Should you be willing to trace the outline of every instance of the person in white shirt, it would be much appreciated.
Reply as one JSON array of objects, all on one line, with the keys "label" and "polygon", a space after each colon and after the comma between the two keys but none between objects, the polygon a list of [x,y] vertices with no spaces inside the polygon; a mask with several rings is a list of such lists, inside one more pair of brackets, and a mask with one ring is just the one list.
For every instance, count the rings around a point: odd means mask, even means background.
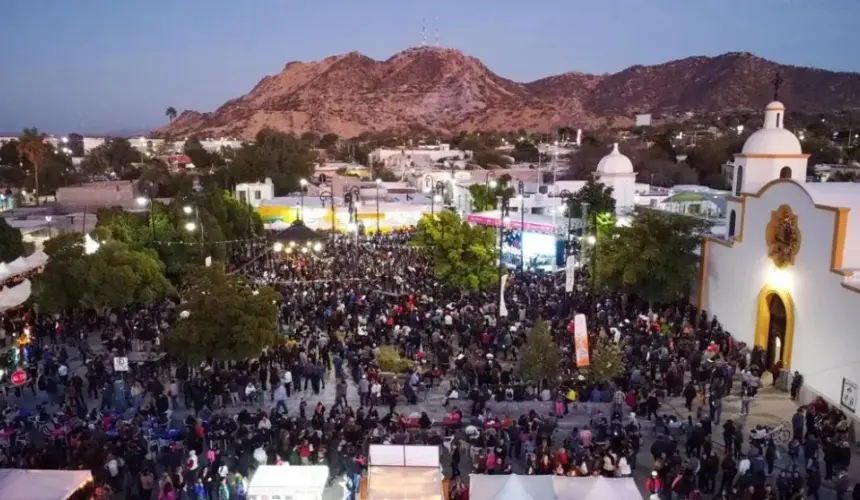
[{"label": "person in white shirt", "polygon": [[371,386],[370,390],[371,400],[371,405],[377,405],[380,403],[381,395],[381,390],[382,386],[378,380],[375,380]]},{"label": "person in white shirt", "polygon": [[286,391],[287,397],[290,397],[291,393],[293,379],[292,374],[290,370],[285,370],[283,377],[283,384]]},{"label": "person in white shirt", "polygon": [[245,389],[245,404],[254,404],[254,396],[256,392],[256,388],[254,384],[249,381]]},{"label": "person in white shirt", "polygon": [[258,429],[263,430],[271,430],[272,426],[271,421],[264,415],[261,419],[258,424]]},{"label": "person in white shirt", "polygon": [[268,461],[268,457],[266,452],[261,446],[255,449],[253,453],[254,460],[260,465],[266,465]]}]

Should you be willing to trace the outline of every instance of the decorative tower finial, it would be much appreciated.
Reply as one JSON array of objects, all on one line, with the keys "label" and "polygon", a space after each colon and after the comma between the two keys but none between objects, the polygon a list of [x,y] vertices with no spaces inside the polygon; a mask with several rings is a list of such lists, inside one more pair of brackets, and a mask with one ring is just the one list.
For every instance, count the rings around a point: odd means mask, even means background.
[{"label": "decorative tower finial", "polygon": [[780,72],[776,72],[774,77],[771,82],[773,86],[773,101],[779,101],[779,89],[783,82]]}]

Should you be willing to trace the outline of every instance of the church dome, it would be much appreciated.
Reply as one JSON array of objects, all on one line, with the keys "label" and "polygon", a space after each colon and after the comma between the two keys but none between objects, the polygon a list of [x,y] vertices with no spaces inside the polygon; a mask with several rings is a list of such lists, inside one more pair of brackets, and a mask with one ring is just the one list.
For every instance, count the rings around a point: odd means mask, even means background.
[{"label": "church dome", "polygon": [[630,159],[619,151],[617,143],[614,143],[612,152],[602,158],[598,164],[596,174],[601,175],[628,174],[634,174],[634,168]]},{"label": "church dome", "polygon": [[753,133],[746,141],[742,150],[742,154],[749,155],[794,155],[803,154],[800,142],[795,135],[783,127],[785,108],[781,102],[773,101],[766,108],[763,128]]}]

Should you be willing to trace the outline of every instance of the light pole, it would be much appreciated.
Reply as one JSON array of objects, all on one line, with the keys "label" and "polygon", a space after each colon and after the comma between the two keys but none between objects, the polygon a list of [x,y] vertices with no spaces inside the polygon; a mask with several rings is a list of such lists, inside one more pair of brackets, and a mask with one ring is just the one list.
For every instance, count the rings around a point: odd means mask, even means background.
[{"label": "light pole", "polygon": [[354,186],[348,188],[344,194],[344,200],[348,207],[349,215],[349,222],[347,228],[348,231],[354,231],[356,242],[358,239],[358,208],[360,197],[360,188]]},{"label": "light pole", "polygon": [[141,196],[136,198],[136,204],[142,209],[147,209],[147,217],[150,230],[151,241],[155,241],[153,214],[152,212],[154,207],[151,206],[151,200],[143,196]]},{"label": "light pole", "polygon": [[53,237],[52,230],[52,216],[50,215],[46,215],[44,220],[48,223],[49,235],[49,239]]},{"label": "light pole", "polygon": [[525,222],[524,201],[525,197],[524,190],[524,185],[523,181],[518,181],[518,198],[520,202],[520,206],[519,208],[521,217],[520,234],[520,252],[521,260],[519,268],[521,273],[523,272],[524,268],[524,242]]},{"label": "light pole", "polygon": [[323,209],[325,206],[325,201],[328,199],[330,203],[331,219],[331,225],[332,235],[334,235],[336,231],[336,219],[335,204],[333,194],[331,189],[326,188],[320,192],[319,197],[321,201]]},{"label": "light pole", "polygon": [[[509,198],[506,196],[502,196],[499,201],[500,215],[499,242],[499,265],[498,270],[499,284],[499,295],[497,305],[501,305],[503,298],[504,291],[502,285],[502,278],[504,274],[503,252],[504,236],[504,232],[507,222],[509,222]],[[499,319],[501,316],[501,309],[499,306],[498,314]]]},{"label": "light pole", "polygon": [[566,241],[565,256],[569,256],[574,254],[574,235],[572,225],[572,206],[573,195],[570,191],[565,189],[560,192],[559,195],[564,201],[567,214],[567,228]]},{"label": "light pole", "polygon": [[192,232],[199,226],[200,230],[200,242],[204,243],[205,239],[204,230],[203,226],[200,220],[198,207],[194,206],[187,205],[183,207],[183,212],[187,215],[191,215],[193,212],[194,216],[195,222],[186,223],[186,229]]},{"label": "light pole", "polygon": [[[491,190],[495,190],[498,184],[494,173],[488,170],[485,177],[485,190],[486,198],[488,201],[492,199]],[[487,207],[483,206],[480,211],[483,211]]]},{"label": "light pole", "polygon": [[376,188],[376,230],[377,236],[380,232],[380,209],[379,198],[380,190],[382,186],[382,181],[379,177],[375,180]]},{"label": "light pole", "polygon": [[308,181],[304,178],[300,180],[300,210],[297,219],[303,222],[303,214],[304,196],[306,188]]}]

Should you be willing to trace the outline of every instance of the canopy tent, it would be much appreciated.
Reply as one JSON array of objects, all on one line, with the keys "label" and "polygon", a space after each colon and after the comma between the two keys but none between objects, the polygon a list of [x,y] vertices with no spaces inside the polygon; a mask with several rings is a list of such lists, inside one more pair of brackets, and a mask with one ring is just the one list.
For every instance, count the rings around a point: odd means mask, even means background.
[{"label": "canopy tent", "polygon": [[44,266],[49,261],[47,254],[41,251],[38,251],[27,257],[20,257],[9,263],[0,263],[0,282],[1,282],[18,275],[24,274]]},{"label": "canopy tent", "polygon": [[367,500],[442,500],[444,496],[443,476],[438,467],[420,467],[376,466],[370,465],[368,473],[366,496]]},{"label": "canopy tent", "polygon": [[93,479],[90,471],[41,470],[14,469],[0,469],[0,499],[31,500],[65,500]]},{"label": "canopy tent", "polygon": [[0,313],[23,305],[30,297],[32,290],[32,286],[30,280],[25,279],[20,283],[12,287],[3,287],[0,291]]},{"label": "canopy tent", "polygon": [[632,478],[575,477],[553,476],[492,475],[471,474],[470,479],[470,498],[474,500],[603,500],[611,498],[615,500],[642,500],[643,497]]},{"label": "canopy tent", "polygon": [[300,221],[296,221],[291,226],[284,230],[277,233],[273,236],[273,240],[277,242],[286,243],[292,242],[295,243],[303,243],[317,241],[325,239],[326,236],[311,229],[306,226]]},{"label": "canopy tent", "polygon": [[277,498],[297,500],[320,500],[328,480],[329,471],[327,466],[261,465],[255,472],[250,480],[247,498],[251,500],[259,500]]}]

